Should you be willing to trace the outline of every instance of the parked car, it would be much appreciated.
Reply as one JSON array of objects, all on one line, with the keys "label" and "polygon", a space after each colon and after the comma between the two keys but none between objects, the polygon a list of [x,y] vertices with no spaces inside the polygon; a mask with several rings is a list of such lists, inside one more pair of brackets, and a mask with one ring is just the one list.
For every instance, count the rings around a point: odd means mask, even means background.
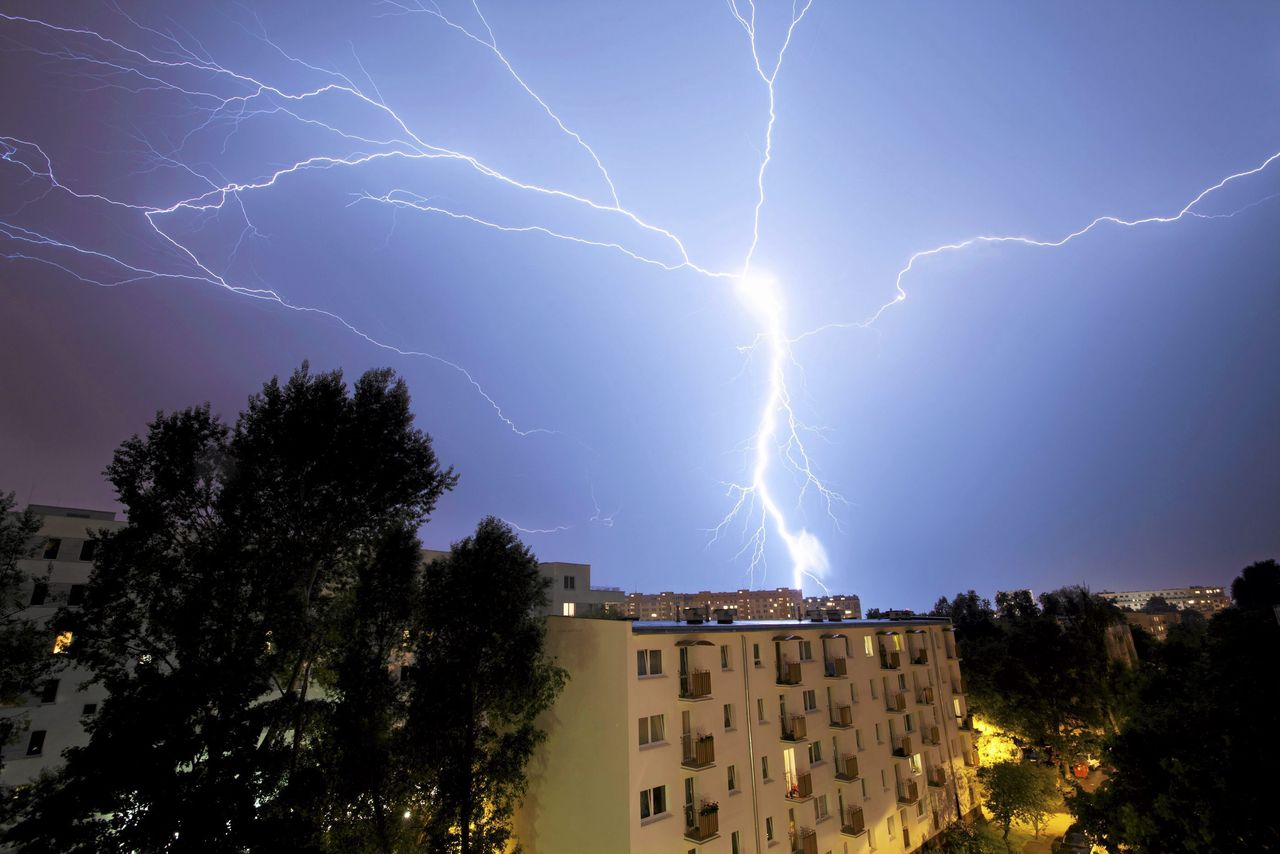
[{"label": "parked car", "polygon": [[1090,854],[1092,845],[1078,825],[1072,825],[1063,836],[1054,839],[1051,844],[1051,851],[1055,854]]}]

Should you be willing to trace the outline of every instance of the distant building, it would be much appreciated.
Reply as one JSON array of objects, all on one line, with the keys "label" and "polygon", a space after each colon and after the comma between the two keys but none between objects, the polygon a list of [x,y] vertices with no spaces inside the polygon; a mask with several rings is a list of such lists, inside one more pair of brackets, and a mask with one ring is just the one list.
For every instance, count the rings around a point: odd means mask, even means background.
[{"label": "distant building", "polygon": [[1229,606],[1231,600],[1222,587],[1191,586],[1191,587],[1123,592],[1102,591],[1098,595],[1121,608],[1137,611],[1141,611],[1152,597],[1160,597],[1179,610],[1189,609],[1198,611],[1209,617]]},{"label": "distant building", "polygon": [[640,854],[650,852],[803,852],[913,852],[976,806],[975,779],[978,757],[951,625],[946,621],[680,623],[548,618],[547,653],[570,675],[562,696],[538,722],[548,735],[528,765],[529,789],[513,821],[516,837],[527,854]]},{"label": "distant building", "polygon": [[1158,640],[1166,639],[1168,629],[1183,622],[1183,613],[1179,611],[1151,614],[1139,612],[1125,612],[1125,618],[1130,625],[1142,628]]},{"label": "distant building", "polygon": [[862,611],[859,596],[850,594],[846,595],[831,594],[824,596],[804,597],[803,606],[806,612],[815,609],[820,609],[825,611],[834,610],[839,610],[844,619],[862,619]]},{"label": "distant building", "polygon": [[[624,593],[620,587],[600,587],[591,585],[591,565],[585,564],[559,562],[545,562],[539,564],[539,569],[551,582],[549,589],[550,602],[542,616],[597,616],[607,613],[624,613]],[[449,553],[436,550],[422,550],[424,562],[429,563]]]},{"label": "distant building", "polygon": [[[0,776],[0,789],[31,782],[44,770],[52,771],[61,765],[63,750],[88,743],[83,723],[94,715],[107,692],[100,686],[79,687],[91,674],[84,669],[70,668],[60,671],[19,704],[0,708],[0,715],[25,718],[26,730],[19,732],[16,742],[3,747],[4,766]],[[40,579],[19,593],[28,606],[16,615],[45,626],[59,606],[77,606],[82,600],[92,567],[95,545],[89,534],[100,529],[117,530],[125,526],[112,512],[31,504],[30,509],[42,518],[38,541],[32,543],[34,557],[18,561],[20,571]],[[71,634],[56,636],[50,628],[48,638],[50,654],[57,655],[72,643]]]},{"label": "distant building", "polygon": [[625,596],[624,614],[645,621],[676,621],[682,619],[685,608],[703,608],[709,614],[718,609],[736,609],[738,621],[797,619],[803,613],[804,601],[801,590],[789,588],[778,588],[770,590],[740,590],[728,592],[701,591],[694,593],[665,592],[654,594],[630,593]]}]

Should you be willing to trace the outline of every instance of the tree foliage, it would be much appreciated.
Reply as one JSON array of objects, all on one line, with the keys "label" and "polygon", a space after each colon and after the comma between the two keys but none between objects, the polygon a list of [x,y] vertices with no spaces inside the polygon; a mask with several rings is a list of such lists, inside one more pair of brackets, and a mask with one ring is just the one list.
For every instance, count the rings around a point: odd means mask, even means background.
[{"label": "tree foliage", "polygon": [[[0,704],[7,705],[18,703],[51,673],[53,662],[49,652],[47,631],[22,615],[28,603],[23,595],[32,578],[20,568],[19,562],[33,554],[35,540],[41,524],[39,517],[29,510],[19,513],[14,511],[15,499],[13,493],[0,493]],[[22,718],[12,713],[0,717],[0,749],[16,738],[23,725]],[[0,755],[0,767],[4,766]]]},{"label": "tree foliage", "polygon": [[985,807],[1003,830],[1003,838],[1007,841],[1013,820],[1021,820],[1032,824],[1037,834],[1045,819],[1060,802],[1052,772],[1038,766],[1016,762],[1001,762],[979,768],[978,778],[985,792]]},{"label": "tree foliage", "polygon": [[1167,601],[1164,597],[1158,596],[1151,596],[1141,609],[1143,613],[1152,614],[1163,614],[1176,612],[1177,608]]},{"label": "tree foliage", "polygon": [[118,532],[103,532],[83,608],[59,612],[57,627],[75,634],[68,656],[110,692],[89,727],[89,745],[69,751],[64,771],[29,794],[21,819],[7,837],[26,851],[360,850],[330,838],[335,825],[370,829],[371,850],[392,850],[385,807],[411,787],[389,744],[405,703],[386,666],[411,622],[405,603],[415,601],[416,532],[455,477],[439,466],[428,436],[414,427],[406,386],[388,370],[366,372],[349,390],[339,372],[312,375],[304,364],[287,382],[268,382],[231,429],[205,406],[157,416],[145,435],[124,442],[106,472],[128,512],[129,524]]},{"label": "tree foliage", "polygon": [[1180,851],[1214,853],[1280,850],[1280,824],[1274,808],[1275,785],[1264,754],[1275,735],[1275,709],[1280,708],[1280,685],[1268,668],[1280,658],[1280,627],[1272,610],[1280,585],[1280,569],[1273,560],[1247,567],[1232,589],[1237,604],[1204,623],[1172,626],[1164,642],[1149,644],[1135,683],[1133,709],[1121,731],[1108,740],[1106,755],[1114,769],[1096,793],[1081,793],[1072,799],[1072,810],[1101,842],[1140,854],[1168,854]]}]

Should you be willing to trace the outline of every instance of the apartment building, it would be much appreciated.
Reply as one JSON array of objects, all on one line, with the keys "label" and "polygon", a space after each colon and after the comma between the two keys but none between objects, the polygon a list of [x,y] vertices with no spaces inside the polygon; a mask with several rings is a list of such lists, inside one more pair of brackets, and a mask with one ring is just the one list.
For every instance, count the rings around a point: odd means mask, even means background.
[{"label": "apartment building", "polygon": [[851,854],[911,852],[975,806],[976,749],[951,627],[947,621],[627,622],[548,618],[548,653],[571,674],[563,694],[540,723],[549,735],[529,765],[530,788],[514,823],[518,837],[528,854],[656,852]]},{"label": "apartment building", "polygon": [[801,590],[789,588],[778,588],[770,590],[704,591],[693,593],[664,592],[656,594],[630,593],[625,596],[625,615],[648,621],[678,621],[688,608],[701,608],[710,613],[718,609],[735,609],[739,620],[781,620],[794,619],[804,611],[804,600]]},{"label": "apartment building", "polygon": [[1119,607],[1141,612],[1151,598],[1159,596],[1180,610],[1196,610],[1209,617],[1229,606],[1231,602],[1223,587],[1198,586],[1191,587],[1122,592],[1103,591],[1098,595]]},{"label": "apartment building", "polygon": [[[540,571],[550,582],[548,589],[549,603],[543,612],[543,616],[600,616],[607,613],[622,613],[624,609],[624,593],[620,587],[593,586],[591,582],[591,566],[587,564],[562,562],[541,562],[539,566]],[[446,556],[447,552],[436,550],[422,550],[424,564]]]},{"label": "apartment building", "polygon": [[[62,669],[23,702],[13,706],[0,707],[0,715],[25,717],[26,728],[14,743],[4,746],[4,766],[0,776],[0,788],[29,783],[43,771],[61,766],[63,750],[88,743],[83,721],[95,713],[106,692],[99,686],[79,687],[90,675],[82,669]],[[117,530],[125,525],[112,512],[31,504],[30,509],[43,518],[38,541],[33,543],[33,556],[18,563],[23,572],[41,579],[23,591],[28,606],[18,615],[44,625],[60,606],[80,603],[89,578],[95,544],[90,533],[102,529]],[[73,640],[68,636],[55,636],[51,629],[48,641],[51,656],[59,654]]]},{"label": "apartment building", "polygon": [[803,607],[806,614],[814,610],[829,611],[834,610],[839,611],[841,617],[846,620],[862,619],[862,611],[859,596],[850,594],[829,594],[824,596],[804,597],[803,602]]}]

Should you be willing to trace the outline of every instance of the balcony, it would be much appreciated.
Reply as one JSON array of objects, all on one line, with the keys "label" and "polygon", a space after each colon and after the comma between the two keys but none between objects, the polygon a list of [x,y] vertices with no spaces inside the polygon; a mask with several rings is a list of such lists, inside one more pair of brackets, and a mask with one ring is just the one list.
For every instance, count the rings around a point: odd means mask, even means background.
[{"label": "balcony", "polygon": [[892,712],[905,712],[907,707],[906,695],[901,692],[897,692],[886,695],[886,710]]},{"label": "balcony", "polygon": [[911,660],[914,665],[928,665],[928,650],[925,648],[921,648],[914,653]]},{"label": "balcony", "polygon": [[858,760],[856,756],[851,754],[845,754],[837,759],[835,767],[835,779],[845,782],[852,782],[857,780],[859,776],[859,771]]},{"label": "balcony", "polygon": [[966,748],[963,752],[963,757],[965,765],[969,767],[977,767],[978,763],[978,758],[976,750],[972,748]]},{"label": "balcony", "polygon": [[788,718],[784,719],[783,724],[781,737],[783,741],[799,742],[807,739],[807,727],[806,718],[802,715],[792,715]]},{"label": "balcony", "polygon": [[941,788],[945,786],[946,779],[944,767],[938,766],[929,769],[927,773],[927,779],[928,785]]},{"label": "balcony", "polygon": [[818,854],[818,847],[816,833],[813,829],[801,827],[797,832],[790,835],[790,840],[791,850],[793,854]]},{"label": "balcony", "polygon": [[919,795],[917,783],[913,780],[905,780],[899,783],[898,790],[898,802],[902,804],[915,804],[919,799]]},{"label": "balcony", "polygon": [[965,693],[965,686],[962,677],[957,676],[952,683],[952,692],[955,694],[961,695]]},{"label": "balcony", "polygon": [[940,738],[941,735],[939,726],[934,725],[921,726],[921,738],[923,743],[937,746],[941,743]]},{"label": "balcony", "polygon": [[858,806],[851,806],[846,808],[842,817],[841,833],[852,836],[860,835],[866,831],[865,819],[862,807]]},{"label": "balcony", "polygon": [[971,731],[973,727],[972,716],[966,716],[956,717],[957,728],[962,731]]},{"label": "balcony", "polygon": [[812,778],[810,772],[804,772],[788,778],[788,788],[786,794],[786,798],[793,801],[804,801],[812,798]]},{"label": "balcony", "polygon": [[680,700],[698,700],[710,697],[711,691],[711,676],[709,670],[694,670],[680,675]]},{"label": "balcony", "polygon": [[704,802],[695,815],[693,815],[693,807],[686,807],[686,829],[684,835],[687,840],[697,843],[706,842],[718,836],[718,805]]},{"label": "balcony", "polygon": [[833,717],[830,722],[831,726],[837,728],[848,728],[852,726],[852,710],[850,705],[840,705],[835,707]]},{"label": "balcony", "polygon": [[846,659],[842,657],[826,659],[824,663],[824,672],[826,677],[835,678],[839,678],[847,676],[847,666]]},{"label": "balcony", "polygon": [[777,684],[782,685],[797,685],[801,684],[802,677],[800,661],[784,661],[778,670]]},{"label": "balcony", "polygon": [[893,755],[901,757],[907,757],[913,754],[913,741],[911,736],[905,735],[895,738],[893,744]]},{"label": "balcony", "polygon": [[897,651],[886,651],[882,650],[880,656],[880,665],[882,669],[900,669],[901,665],[901,654]]},{"label": "balcony", "polygon": [[687,769],[697,770],[711,766],[715,762],[714,737],[708,734],[701,734],[695,737],[691,734],[686,734],[681,737],[683,751],[681,765]]},{"label": "balcony", "polygon": [[932,705],[934,702],[934,694],[932,686],[925,686],[920,691],[918,699],[919,703],[923,705]]}]

